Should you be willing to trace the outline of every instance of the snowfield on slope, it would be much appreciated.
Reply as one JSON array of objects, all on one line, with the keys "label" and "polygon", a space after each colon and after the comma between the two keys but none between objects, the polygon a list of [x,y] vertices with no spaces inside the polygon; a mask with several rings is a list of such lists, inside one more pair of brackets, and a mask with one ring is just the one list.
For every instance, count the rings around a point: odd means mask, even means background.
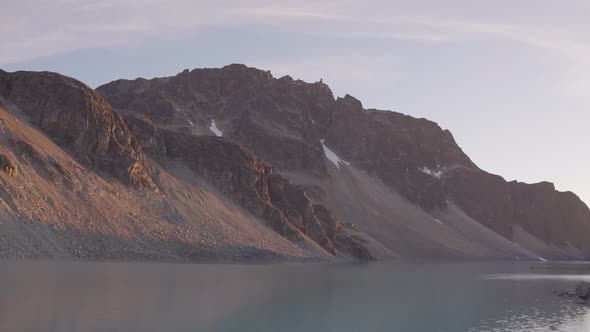
[{"label": "snowfield on slope", "polygon": [[325,145],[325,139],[322,139],[321,141],[324,152],[327,158],[339,169],[340,167],[340,163],[342,163],[346,165],[350,165],[350,163],[343,160]]},{"label": "snowfield on slope", "polygon": [[224,136],[223,135],[220,129],[217,127],[214,119],[212,119],[209,128],[216,136],[220,137]]},{"label": "snowfield on slope", "polygon": [[419,170],[424,173],[436,178],[440,179],[443,174],[444,174],[444,170],[432,170],[425,166],[419,169]]}]

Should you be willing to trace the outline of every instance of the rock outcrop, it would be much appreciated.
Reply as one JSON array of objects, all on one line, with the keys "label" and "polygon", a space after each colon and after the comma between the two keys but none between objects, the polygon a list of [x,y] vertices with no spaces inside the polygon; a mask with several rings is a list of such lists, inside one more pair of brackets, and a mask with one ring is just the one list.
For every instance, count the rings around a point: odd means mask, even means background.
[{"label": "rock outcrop", "polygon": [[13,161],[7,156],[3,154],[0,154],[0,167],[5,174],[9,176],[13,176],[13,177],[17,175],[17,167]]},{"label": "rock outcrop", "polygon": [[138,188],[156,189],[149,175],[149,165],[146,161],[141,147],[131,133],[120,115],[112,111],[111,106],[97,93],[79,81],[55,73],[45,72],[36,73],[30,72],[20,72],[10,73],[2,72],[0,76],[0,96],[8,106],[16,107],[26,115],[31,122],[53,139],[61,146],[71,151],[83,163],[113,175],[124,182],[131,184]]}]

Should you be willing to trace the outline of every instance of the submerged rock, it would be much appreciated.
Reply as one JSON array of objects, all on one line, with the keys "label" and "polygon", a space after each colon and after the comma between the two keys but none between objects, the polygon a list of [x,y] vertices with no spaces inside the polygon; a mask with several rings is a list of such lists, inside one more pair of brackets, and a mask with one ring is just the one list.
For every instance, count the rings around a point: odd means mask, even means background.
[{"label": "submerged rock", "polygon": [[554,291],[555,294],[561,297],[569,298],[574,300],[576,304],[585,305],[590,305],[590,283],[586,282],[579,282],[576,286],[574,291]]},{"label": "submerged rock", "polygon": [[570,291],[554,291],[554,294],[558,295],[556,296],[572,298],[575,297],[575,293]]}]

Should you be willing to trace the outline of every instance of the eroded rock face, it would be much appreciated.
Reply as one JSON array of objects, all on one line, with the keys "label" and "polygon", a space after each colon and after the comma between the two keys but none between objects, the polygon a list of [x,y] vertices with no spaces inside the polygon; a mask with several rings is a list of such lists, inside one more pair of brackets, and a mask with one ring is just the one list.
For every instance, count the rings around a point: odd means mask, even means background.
[{"label": "eroded rock face", "polygon": [[295,242],[302,240],[303,233],[330,253],[335,254],[339,250],[349,255],[364,259],[373,259],[372,255],[365,248],[364,252],[360,242],[355,246],[348,243],[344,246],[335,245],[336,239],[343,243],[348,237],[345,230],[341,228],[327,208],[320,205],[312,205],[303,188],[292,184],[284,177],[274,172],[272,168],[243,147],[223,138],[208,136],[194,136],[176,131],[158,129],[149,123],[135,117],[129,120],[130,127],[134,130],[142,145],[160,147],[156,149],[146,149],[155,159],[180,160],[184,162],[193,170],[213,185],[223,194],[258,217],[267,221],[269,226],[278,233]]},{"label": "eroded rock face", "polygon": [[174,77],[150,80],[139,79],[132,81],[119,80],[100,87],[96,90],[107,98],[114,108],[142,114],[156,125],[199,134],[212,134],[208,129],[213,118],[223,129],[223,136],[231,139],[256,152],[257,156],[279,169],[304,170],[317,175],[325,174],[322,148],[319,140],[329,125],[335,102],[332,92],[326,85],[321,83],[309,84],[287,77],[276,79],[268,72],[240,65],[232,65],[219,69],[199,69],[191,71],[185,71]]},{"label": "eroded rock face", "polygon": [[329,209],[322,205],[317,204],[313,206],[314,212],[317,218],[324,227],[327,236],[338,250],[351,256],[359,258],[363,260],[372,260],[376,258],[367,247],[366,242],[363,238],[352,235],[346,229],[343,222],[336,220],[336,219]]},{"label": "eroded rock face", "polygon": [[264,163],[247,150],[223,138],[204,136],[196,136],[170,131],[163,131],[168,157],[181,159],[187,162],[190,167],[213,184],[224,194],[259,217],[268,221],[270,226],[280,234],[294,241],[301,240],[300,233],[305,234],[329,252],[335,255],[336,249],[334,243],[336,231],[336,223],[333,219],[327,218],[325,210],[313,206],[303,189],[290,183],[286,178],[274,173],[272,168]]},{"label": "eroded rock face", "polygon": [[79,81],[58,74],[46,72],[20,72],[10,73],[2,72],[0,76],[0,97],[24,112],[33,124],[42,130],[61,146],[73,152],[76,157],[85,164],[110,173],[122,181],[140,188],[156,188],[148,174],[149,165],[146,161],[141,147],[131,133],[119,114],[113,112],[108,102],[94,91]]},{"label": "eroded rock face", "polygon": [[179,158],[187,162],[191,168],[213,184],[224,194],[259,217],[267,220],[272,228],[280,234],[294,241],[300,240],[299,231],[309,237],[329,252],[334,253],[335,249],[331,240],[327,237],[323,225],[319,223],[315,215],[311,204],[304,191],[298,188],[281,176],[273,173],[272,168],[266,165],[251,153],[226,139],[203,136],[199,137],[165,130],[164,136],[168,158]]},{"label": "eroded rock face", "polygon": [[156,156],[165,156],[167,152],[163,135],[156,128],[147,118],[141,118],[136,115],[137,114],[121,113],[127,125],[140,143],[142,148],[145,153]]}]

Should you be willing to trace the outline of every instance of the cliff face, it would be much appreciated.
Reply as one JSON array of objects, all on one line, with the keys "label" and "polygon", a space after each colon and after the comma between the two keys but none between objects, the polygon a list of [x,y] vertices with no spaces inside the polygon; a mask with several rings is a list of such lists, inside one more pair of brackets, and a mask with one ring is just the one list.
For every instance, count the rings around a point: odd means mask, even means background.
[{"label": "cliff face", "polygon": [[[327,204],[330,209],[344,211],[337,216],[347,222],[364,225],[368,214],[344,210],[335,203],[341,195],[332,189],[347,170],[357,172],[364,177],[377,179],[422,211],[451,222],[456,210],[500,236],[521,245],[535,255],[562,257],[589,257],[590,245],[582,239],[590,237],[590,217],[588,207],[573,194],[558,192],[550,184],[530,184],[507,182],[478,168],[456,143],[451,133],[433,122],[393,112],[363,109],[361,102],[350,96],[335,99],[328,86],[322,83],[309,84],[286,77],[275,79],[270,73],[240,65],[232,65],[219,69],[200,69],[182,72],[176,76],[151,80],[115,81],[97,89],[116,109],[144,116],[155,125],[173,131],[196,135],[222,135],[229,140],[243,145],[271,166],[305,188],[314,202]],[[520,241],[523,234],[534,239],[535,245]],[[401,221],[379,217],[387,224]],[[350,221],[343,217],[357,215]],[[385,214],[385,208],[380,210],[374,213]]]},{"label": "cliff face", "polygon": [[44,132],[62,147],[71,151],[83,163],[113,175],[123,181],[139,188],[156,188],[148,174],[149,167],[145,160],[141,147],[132,136],[119,114],[113,112],[108,102],[94,91],[76,80],[57,74],[45,72],[41,73],[31,73],[25,72],[7,73],[0,73],[0,95],[6,103],[17,108],[27,116],[29,121]]},{"label": "cliff face", "polygon": [[442,130],[436,123],[423,119],[418,119],[395,112],[363,109],[360,101],[348,95],[338,99],[332,122],[328,130],[326,142],[346,160],[358,167],[380,178],[387,184],[396,189],[411,201],[417,203],[428,210],[446,208],[447,204],[444,193],[440,185],[433,181],[449,170],[459,167],[477,169],[476,165],[460,150],[449,130]]},{"label": "cliff face", "polygon": [[449,197],[459,205],[471,216],[486,226],[507,238],[514,239],[520,228],[537,238],[557,247],[567,247],[571,246],[587,252],[590,247],[586,237],[590,232],[590,209],[573,193],[556,191],[552,183],[545,182],[534,184],[527,184],[514,181],[508,182],[498,176],[480,171],[464,169],[457,169],[442,180],[443,186]]}]

